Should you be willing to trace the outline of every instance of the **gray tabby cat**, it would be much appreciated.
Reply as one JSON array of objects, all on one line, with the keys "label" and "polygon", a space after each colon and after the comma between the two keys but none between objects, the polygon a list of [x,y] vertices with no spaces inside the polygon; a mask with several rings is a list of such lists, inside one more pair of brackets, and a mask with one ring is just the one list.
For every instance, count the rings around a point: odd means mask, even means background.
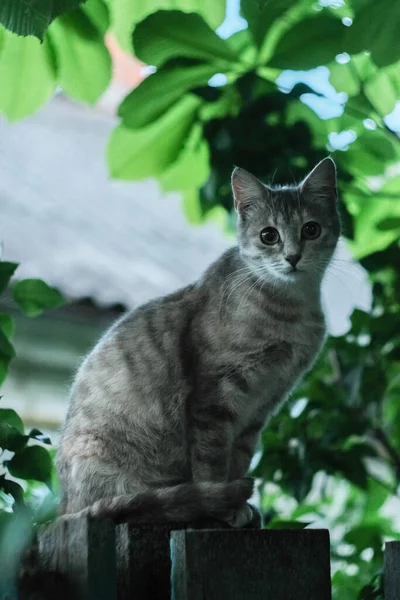
[{"label": "gray tabby cat", "polygon": [[235,206],[238,216],[238,245],[222,255],[198,281],[168,296],[151,301],[123,317],[105,334],[80,367],[72,391],[72,398],[58,453],[57,464],[64,492],[63,512],[132,520],[137,522],[188,521],[204,518],[218,518],[238,527],[246,525],[253,516],[247,501],[252,491],[252,480],[245,477],[262,429],[273,412],[280,407],[300,378],[312,365],[324,341],[325,323],[320,300],[321,279],[337,244],[340,227],[337,209],[335,164],[328,158],[319,163],[299,186],[269,187],[243,169],[235,168],[232,179]]}]

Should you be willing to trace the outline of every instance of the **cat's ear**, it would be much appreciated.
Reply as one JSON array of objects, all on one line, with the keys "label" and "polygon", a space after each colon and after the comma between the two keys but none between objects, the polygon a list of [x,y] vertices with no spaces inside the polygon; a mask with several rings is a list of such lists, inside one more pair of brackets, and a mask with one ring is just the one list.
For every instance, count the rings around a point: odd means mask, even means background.
[{"label": "cat's ear", "polygon": [[303,181],[300,185],[301,192],[308,193],[311,195],[320,197],[322,199],[337,199],[336,178],[336,167],[334,161],[329,157],[319,162],[316,166]]},{"label": "cat's ear", "polygon": [[263,197],[266,192],[266,187],[253,175],[244,169],[237,167],[234,168],[231,179],[234,201],[234,206],[235,210],[239,215],[243,215],[247,208],[256,200]]}]

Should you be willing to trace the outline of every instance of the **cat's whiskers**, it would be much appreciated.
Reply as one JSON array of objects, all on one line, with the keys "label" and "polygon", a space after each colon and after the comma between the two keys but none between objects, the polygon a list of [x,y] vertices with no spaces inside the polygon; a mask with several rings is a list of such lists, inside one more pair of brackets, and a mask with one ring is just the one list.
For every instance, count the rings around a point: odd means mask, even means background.
[{"label": "cat's whiskers", "polygon": [[220,301],[218,315],[218,320],[221,321],[221,316],[222,304],[224,300],[224,297],[230,288],[230,291],[225,301],[225,305],[227,305],[232,294],[236,290],[243,284],[248,280],[250,280],[253,276],[253,272],[248,265],[242,269],[246,272],[244,274],[242,273],[237,279],[233,278],[230,282],[227,287],[222,290]]},{"label": "cat's whiskers", "polygon": [[348,292],[351,294],[353,293],[345,281],[338,276],[341,274],[345,274],[337,270],[337,268],[335,269],[330,265],[326,266],[325,263],[322,268],[320,263],[318,261],[313,263],[314,269],[318,271],[321,276],[328,274],[345,287]]},{"label": "cat's whiskers", "polygon": [[263,276],[261,274],[261,276],[257,278],[255,282],[251,285],[249,289],[244,292],[242,297],[236,310],[236,314],[240,312],[240,308],[245,298],[249,298],[251,292],[258,283],[263,280]]}]

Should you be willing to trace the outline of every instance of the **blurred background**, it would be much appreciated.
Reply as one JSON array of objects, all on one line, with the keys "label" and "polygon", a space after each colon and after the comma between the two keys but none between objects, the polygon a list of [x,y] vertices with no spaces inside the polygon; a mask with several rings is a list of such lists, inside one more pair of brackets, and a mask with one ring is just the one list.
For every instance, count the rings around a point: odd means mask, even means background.
[{"label": "blurred background", "polygon": [[18,21],[13,12],[20,0],[5,0],[0,35],[0,304],[0,446],[16,455],[0,475],[0,506],[10,511],[19,494],[4,484],[6,475],[20,480],[27,503],[36,481],[48,483],[49,475],[34,469],[27,459],[25,442],[14,442],[25,428],[40,445],[48,433],[55,444],[67,409],[69,388],[78,364],[108,326],[126,310],[195,280],[234,240],[235,221],[229,179],[234,164],[244,167],[266,182],[296,183],[324,157],[331,154],[337,165],[343,238],[324,281],[323,294],[330,336],[318,363],[266,430],[253,465],[266,526],[328,527],[331,533],[334,600],[383,598],[382,581],[383,544],[386,539],[399,539],[400,427],[400,56],[398,0],[203,0],[97,0],[57,2],[57,10],[44,7]]}]

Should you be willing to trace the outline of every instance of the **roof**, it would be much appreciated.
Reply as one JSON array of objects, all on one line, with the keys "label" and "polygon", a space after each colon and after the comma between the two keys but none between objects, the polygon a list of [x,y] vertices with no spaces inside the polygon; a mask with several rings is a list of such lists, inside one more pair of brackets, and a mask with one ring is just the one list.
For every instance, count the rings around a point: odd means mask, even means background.
[{"label": "roof", "polygon": [[133,182],[110,181],[105,162],[105,149],[109,135],[115,124],[115,118],[75,104],[58,95],[46,107],[25,121],[11,125],[0,119],[0,239],[3,243],[3,259],[22,263],[17,272],[18,278],[39,277],[58,288],[70,299],[89,297],[102,306],[121,304],[132,307],[152,297],[167,293],[194,280],[230,244],[215,224],[192,227],[184,217],[179,196],[162,194],[155,181]]}]

